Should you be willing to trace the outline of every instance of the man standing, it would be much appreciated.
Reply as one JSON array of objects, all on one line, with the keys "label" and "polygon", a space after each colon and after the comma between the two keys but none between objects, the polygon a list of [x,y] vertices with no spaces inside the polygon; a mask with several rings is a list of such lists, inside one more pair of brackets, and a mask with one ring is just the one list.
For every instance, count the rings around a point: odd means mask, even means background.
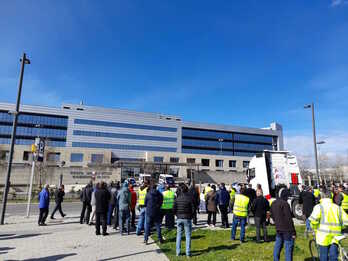
[{"label": "man standing", "polygon": [[[80,198],[83,204],[81,213],[80,218],[80,224],[83,224],[84,220],[88,225],[90,218],[90,214],[92,210],[91,201],[92,194],[93,190],[93,183],[91,180],[85,187],[82,191],[81,194]],[[87,214],[86,212],[87,209]]]},{"label": "man standing", "polygon": [[179,256],[181,251],[181,240],[184,229],[185,230],[186,248],[186,256],[189,257],[191,256],[191,243],[192,223],[192,219],[195,208],[191,198],[191,196],[188,192],[188,187],[184,184],[180,184],[181,192],[177,199],[175,199],[173,208],[173,212],[177,217],[177,227],[176,250],[176,255]]},{"label": "man standing", "polygon": [[116,201],[114,197],[116,191],[116,187],[113,181],[112,183],[111,181],[109,189],[110,195],[111,196],[110,199],[108,211],[107,218],[107,225],[111,226],[112,224],[112,217],[114,212],[115,206],[115,201]]},{"label": "man standing", "polygon": [[219,207],[219,208],[221,215],[221,220],[222,224],[221,227],[224,228],[229,228],[228,217],[228,208],[230,201],[230,196],[225,187],[225,183],[221,183],[219,190],[217,193],[216,198],[216,202]]},{"label": "man standing", "polygon": [[39,214],[38,225],[41,226],[46,226],[46,224],[45,222],[48,215],[49,207],[50,195],[49,190],[49,186],[47,183],[39,194],[38,198],[39,200],[39,208],[40,212]]},{"label": "man standing", "polygon": [[293,253],[294,243],[296,236],[296,232],[293,221],[290,206],[287,202],[290,193],[288,189],[282,188],[280,191],[280,198],[272,202],[271,209],[271,216],[274,221],[276,229],[276,242],[275,242],[273,255],[274,261],[279,261],[280,257],[280,253],[283,246],[285,245],[285,261],[293,261]]},{"label": "man standing", "polygon": [[145,209],[146,211],[145,204],[145,200],[148,188],[148,184],[146,180],[143,185],[139,188],[138,195],[138,204],[139,216],[137,226],[136,233],[138,236],[141,235],[141,231],[144,229],[145,219]]},{"label": "man standing", "polygon": [[339,191],[337,187],[333,186],[333,192],[332,197],[333,201],[336,205],[341,206],[343,200],[343,196]]},{"label": "man standing", "polygon": [[118,197],[118,193],[120,192],[120,183],[119,180],[116,184],[116,189],[113,194],[113,196],[115,208],[114,214],[115,218],[115,223],[113,228],[114,228],[116,231],[119,226],[119,205],[117,197]]},{"label": "man standing", "polygon": [[100,225],[102,225],[102,227],[103,233],[102,231],[103,236],[107,236],[108,235],[107,230],[107,217],[108,205],[110,198],[110,193],[107,189],[106,184],[105,182],[101,182],[100,187],[95,191],[96,209],[96,235],[100,235]]},{"label": "man standing", "polygon": [[326,191],[322,191],[321,195],[322,199],[320,203],[314,207],[313,211],[309,219],[313,228],[316,230],[316,242],[319,247],[319,253],[321,261],[338,261],[338,246],[335,237],[342,235],[342,228],[348,225],[348,216],[342,208],[336,204],[335,205],[330,197],[331,195]]},{"label": "man standing", "polygon": [[163,243],[163,241],[161,233],[161,208],[163,201],[163,197],[161,193],[156,189],[156,185],[152,185],[150,191],[146,194],[145,203],[146,210],[145,227],[144,243],[147,244],[148,242],[148,238],[150,234],[150,230],[153,223],[156,227],[158,238],[160,243]]},{"label": "man standing", "polygon": [[256,196],[257,196],[252,205],[252,210],[253,210],[256,229],[256,239],[257,243],[260,243],[260,229],[262,225],[263,230],[264,242],[268,242],[267,236],[266,217],[267,213],[270,209],[269,203],[267,199],[263,197],[263,193],[261,189],[256,190]]},{"label": "man standing", "polygon": [[308,237],[308,233],[312,230],[311,228],[309,219],[308,219],[312,212],[315,205],[315,197],[311,188],[307,188],[309,189],[304,189],[300,194],[299,199],[299,203],[302,204],[303,208],[303,213],[305,220],[306,224],[305,237]]},{"label": "man standing", "polygon": [[117,198],[119,206],[119,224],[120,234],[123,235],[124,225],[126,222],[126,232],[129,236],[130,228],[130,214],[131,198],[131,194],[128,187],[128,183],[124,182],[122,186],[122,188],[119,192]]},{"label": "man standing", "polygon": [[231,240],[235,240],[236,230],[239,223],[240,223],[241,227],[240,234],[240,242],[242,243],[246,241],[244,241],[245,235],[245,229],[246,221],[248,214],[249,204],[250,200],[245,194],[246,192],[244,188],[241,188],[240,193],[235,196],[235,201],[233,211],[233,220],[231,232]]},{"label": "man standing", "polygon": [[339,189],[340,194],[342,195],[343,199],[341,203],[341,206],[343,210],[347,213],[348,213],[348,197],[347,192],[342,184],[341,186],[340,184],[338,191]]},{"label": "man standing", "polygon": [[129,190],[131,194],[131,202],[130,206],[131,220],[131,224],[132,230],[135,229],[135,225],[136,211],[137,196],[136,192],[135,192],[132,184],[129,184]]},{"label": "man standing", "polygon": [[169,186],[167,184],[163,193],[163,203],[161,209],[162,213],[161,218],[161,224],[162,222],[163,217],[165,217],[165,227],[170,230],[174,228],[174,222],[175,222],[173,213],[173,209],[175,197],[175,193],[172,191],[171,191]]},{"label": "man standing", "polygon": [[[208,226],[210,226],[215,227],[216,223],[217,204],[216,203],[216,186],[212,184],[211,189],[207,194],[205,198],[205,199],[207,206],[208,217],[207,222]],[[213,217],[212,225],[211,223],[211,217]]]},{"label": "man standing", "polygon": [[64,186],[65,185],[61,185],[59,189],[56,191],[55,196],[55,201],[56,205],[52,213],[50,218],[55,220],[54,215],[56,212],[58,210],[63,218],[67,215],[63,213],[61,204],[62,204],[65,195]]}]

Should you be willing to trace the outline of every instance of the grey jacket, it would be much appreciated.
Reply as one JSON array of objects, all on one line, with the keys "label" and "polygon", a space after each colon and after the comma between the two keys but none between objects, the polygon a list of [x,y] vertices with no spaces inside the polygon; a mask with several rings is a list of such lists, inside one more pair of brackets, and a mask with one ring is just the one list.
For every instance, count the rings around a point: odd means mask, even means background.
[{"label": "grey jacket", "polygon": [[119,192],[117,196],[118,203],[119,205],[119,210],[126,210],[130,208],[131,202],[131,194],[128,188],[128,184],[126,183],[124,183],[121,190]]}]

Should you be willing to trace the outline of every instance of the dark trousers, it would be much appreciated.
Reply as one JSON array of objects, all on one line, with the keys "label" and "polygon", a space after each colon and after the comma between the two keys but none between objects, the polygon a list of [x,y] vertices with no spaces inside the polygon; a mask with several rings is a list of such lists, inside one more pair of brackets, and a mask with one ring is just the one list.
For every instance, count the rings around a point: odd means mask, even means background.
[{"label": "dark trousers", "polygon": [[208,218],[207,222],[209,226],[211,223],[211,218],[213,215],[213,223],[212,223],[215,227],[216,221],[216,212],[208,211]]},{"label": "dark trousers", "polygon": [[131,209],[131,227],[134,228],[135,228],[135,224],[136,212],[135,208],[133,209]]},{"label": "dark trousers", "polygon": [[114,229],[118,229],[116,228],[119,227],[119,210],[118,203],[115,207],[114,212],[114,216],[115,220]]},{"label": "dark trousers", "polygon": [[267,241],[267,231],[266,222],[265,218],[259,217],[254,217],[256,229],[256,239],[258,243],[260,241],[260,237],[261,233],[260,232],[262,226],[263,232],[264,241]]},{"label": "dark trousers", "polygon": [[197,208],[195,208],[193,214],[193,216],[192,221],[194,225],[197,225]]},{"label": "dark trousers", "polygon": [[110,204],[109,207],[107,217],[107,225],[112,225],[112,218],[115,206],[116,205]]},{"label": "dark trousers", "polygon": [[85,220],[88,225],[90,217],[91,210],[92,212],[92,207],[90,203],[86,202],[83,202],[82,210],[81,213],[80,218],[80,222],[81,224],[84,223]]},{"label": "dark trousers", "polygon": [[173,229],[175,224],[175,218],[172,209],[161,209],[161,224],[163,221],[164,216],[165,218],[165,227],[168,229]]},{"label": "dark trousers", "polygon": [[103,234],[105,234],[107,230],[107,212],[104,212],[100,213],[95,213],[96,219],[96,226],[95,224],[96,230],[96,234],[100,234],[100,225],[102,226]]},{"label": "dark trousers", "polygon": [[48,210],[49,212],[48,208],[40,208],[39,218],[38,220],[38,224],[44,224],[48,215]]},{"label": "dark trousers", "polygon": [[224,205],[219,205],[220,212],[221,214],[221,218],[222,226],[227,227],[229,227],[228,218],[228,206]]},{"label": "dark trousers", "polygon": [[51,212],[51,217],[54,217],[54,215],[56,212],[58,210],[61,216],[64,217],[64,214],[62,210],[62,205],[61,207],[62,202],[56,202],[56,205],[52,213]]}]

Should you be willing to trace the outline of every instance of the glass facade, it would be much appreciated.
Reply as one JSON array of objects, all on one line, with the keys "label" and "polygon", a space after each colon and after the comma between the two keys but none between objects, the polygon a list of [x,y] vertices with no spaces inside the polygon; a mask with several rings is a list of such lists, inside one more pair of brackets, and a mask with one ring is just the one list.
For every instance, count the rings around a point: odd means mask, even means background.
[{"label": "glass facade", "polygon": [[177,149],[173,147],[169,147],[149,146],[134,145],[118,144],[97,143],[85,142],[72,142],[72,147],[77,147],[94,148],[115,149],[129,150],[150,151],[156,151],[171,152],[175,152],[178,150]]},{"label": "glass facade", "polygon": [[[15,144],[20,145],[30,145],[34,143],[36,137],[40,137],[45,139],[47,145],[54,147],[63,147],[66,145],[66,141],[68,121],[68,117],[64,116],[40,114],[32,113],[21,112],[18,118],[18,122],[16,136],[16,140]],[[0,144],[10,144],[10,140],[12,132],[13,116],[6,111],[0,111]]]},{"label": "glass facade", "polygon": [[255,155],[255,154],[264,150],[270,150],[277,149],[276,142],[277,144],[277,136],[238,133],[234,132],[198,129],[182,127],[182,152],[185,153],[217,155],[234,156],[244,156],[251,157]]},{"label": "glass facade", "polygon": [[71,153],[70,156],[70,161],[73,162],[83,162],[83,153]]},{"label": "glass facade", "polygon": [[73,130],[73,135],[83,136],[102,137],[111,138],[126,139],[145,140],[162,141],[173,142],[177,142],[177,138],[169,137],[154,136],[142,135],[127,134],[115,133],[99,132],[91,131],[77,130]]},{"label": "glass facade", "polygon": [[127,128],[138,129],[153,130],[171,132],[177,132],[177,128],[169,127],[156,126],[148,125],[135,124],[125,123],[114,122],[102,121],[93,120],[79,119],[75,119],[74,122],[75,124],[90,125],[102,126],[111,127]]}]

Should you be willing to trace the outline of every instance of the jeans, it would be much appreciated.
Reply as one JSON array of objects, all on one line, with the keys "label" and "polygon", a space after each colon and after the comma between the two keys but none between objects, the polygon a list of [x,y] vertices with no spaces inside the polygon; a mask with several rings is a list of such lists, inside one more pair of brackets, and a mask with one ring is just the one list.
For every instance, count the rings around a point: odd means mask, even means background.
[{"label": "jeans", "polygon": [[310,221],[307,217],[305,224],[306,222],[306,231],[312,231],[311,224],[310,226]]},{"label": "jeans", "polygon": [[40,210],[38,222],[39,226],[41,224],[45,224],[46,219],[48,215],[48,207],[46,208],[40,208]]},{"label": "jeans", "polygon": [[191,244],[192,224],[192,220],[190,219],[177,219],[177,228],[176,247],[176,254],[177,256],[180,255],[181,249],[181,242],[183,231],[185,230],[186,250],[186,256],[190,256],[191,254]]},{"label": "jeans", "polygon": [[260,240],[261,234],[260,231],[262,226],[263,231],[264,241],[267,241],[267,231],[266,222],[264,217],[254,217],[255,224],[256,228],[256,239],[258,243]]},{"label": "jeans", "polygon": [[231,232],[231,239],[234,240],[235,240],[236,231],[238,224],[239,222],[241,226],[240,237],[240,241],[244,241],[245,233],[245,231],[246,217],[241,217],[234,215],[233,218],[233,220]]},{"label": "jeans", "polygon": [[153,223],[156,227],[158,238],[161,242],[162,238],[161,231],[161,222],[160,217],[154,217],[146,216],[145,221],[146,219],[145,225],[145,229],[144,240],[147,241],[150,234],[150,231],[151,229]]},{"label": "jeans", "polygon": [[107,220],[107,225],[111,225],[112,223],[112,216],[115,206],[115,205],[110,204],[108,209]]},{"label": "jeans", "polygon": [[320,261],[329,261],[327,260],[333,261],[337,261],[338,259],[338,248],[337,244],[332,244],[328,246],[319,246],[319,251]]},{"label": "jeans", "polygon": [[61,203],[62,202],[57,202],[55,207],[52,213],[51,212],[51,217],[54,217],[54,213],[55,214],[57,210],[59,211],[61,216],[64,217],[64,214],[62,210]]},{"label": "jeans", "polygon": [[278,233],[277,231],[275,245],[274,244],[273,260],[275,261],[279,261],[280,259],[280,253],[284,245],[285,245],[285,261],[291,261],[293,260],[293,256],[294,240],[291,234],[289,233]]},{"label": "jeans", "polygon": [[121,235],[123,232],[124,225],[126,222],[126,229],[127,233],[129,233],[130,223],[130,210],[128,209],[120,209],[119,212],[119,227]]},{"label": "jeans", "polygon": [[145,220],[146,214],[145,216],[146,212],[146,208],[145,207],[141,207],[140,210],[137,226],[136,230],[136,234],[139,235],[141,234],[141,232],[144,228],[145,222],[146,224],[146,218]]}]

